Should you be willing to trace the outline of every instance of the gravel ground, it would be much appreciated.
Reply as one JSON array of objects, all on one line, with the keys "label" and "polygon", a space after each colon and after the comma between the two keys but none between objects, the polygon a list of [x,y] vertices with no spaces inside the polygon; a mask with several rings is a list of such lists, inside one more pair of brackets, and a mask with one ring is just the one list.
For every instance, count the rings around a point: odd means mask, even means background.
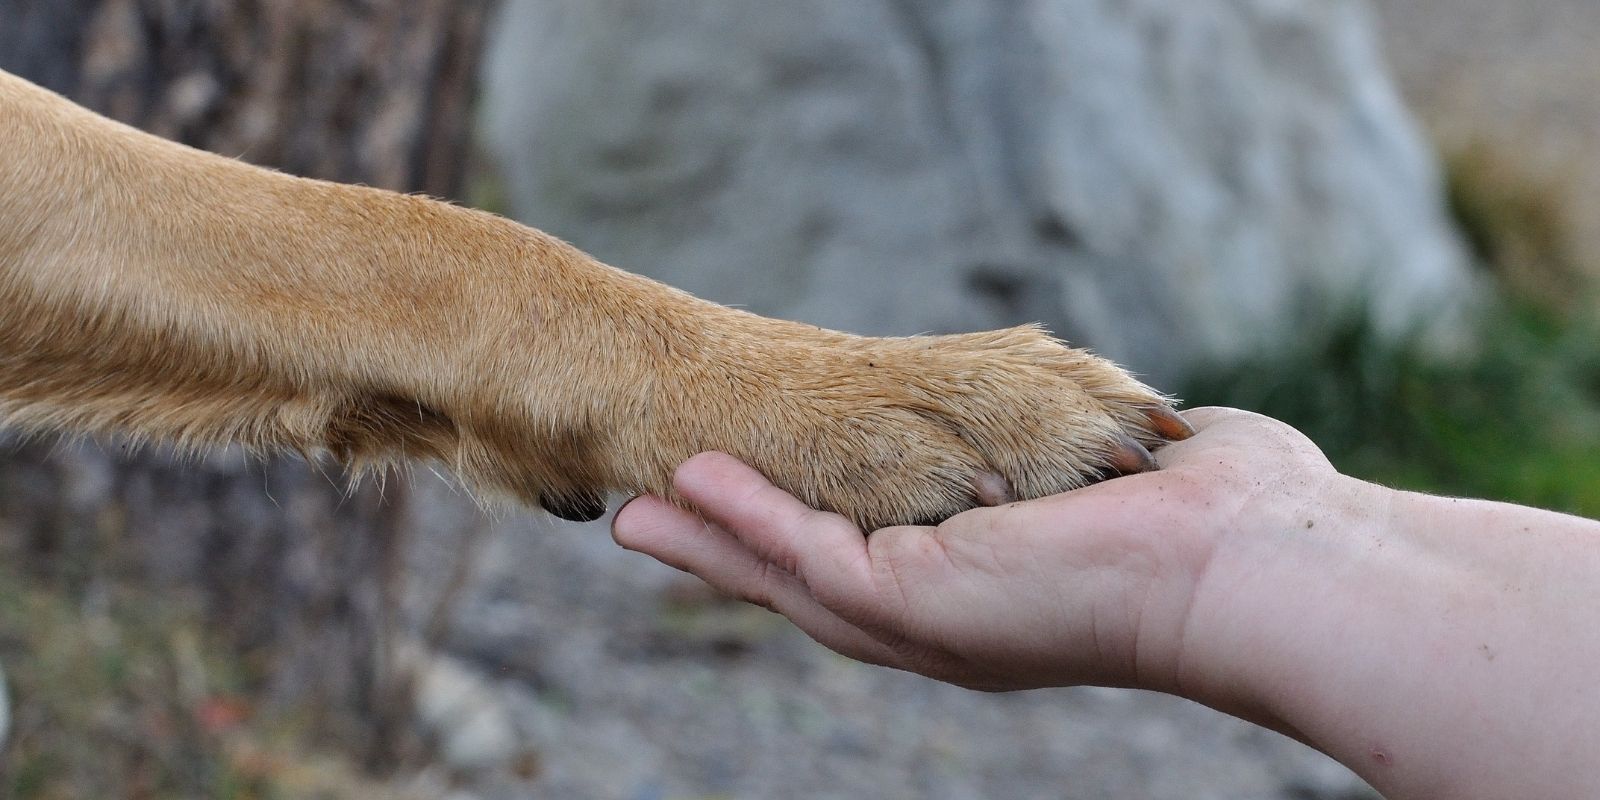
[{"label": "gravel ground", "polygon": [[1600,263],[1600,1],[1581,0],[1374,0],[1388,55],[1405,94],[1437,138],[1448,148],[1483,141],[1524,161],[1525,167],[1555,186],[1569,187],[1581,246],[1592,262]]},{"label": "gravel ground", "polygon": [[[1174,698],[1130,691],[1085,689],[988,696],[849,661],[822,649],[777,615],[719,599],[695,581],[613,545],[603,523],[575,526],[517,517],[497,525],[480,550],[474,579],[462,598],[449,651],[484,676],[530,755],[530,780],[479,773],[468,783],[479,796],[667,800],[673,798],[1107,798],[1180,800],[1357,798],[1373,796],[1346,769],[1287,739]],[[416,558],[437,568],[461,546],[459,536],[441,531],[422,543]],[[435,496],[425,502],[438,509],[454,501]]]}]

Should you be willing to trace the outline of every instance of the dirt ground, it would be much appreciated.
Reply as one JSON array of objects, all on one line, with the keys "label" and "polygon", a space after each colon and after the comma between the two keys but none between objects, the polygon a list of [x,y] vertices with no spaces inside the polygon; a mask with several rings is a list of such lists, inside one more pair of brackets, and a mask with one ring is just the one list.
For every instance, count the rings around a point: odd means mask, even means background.
[{"label": "dirt ground", "polygon": [[1578,0],[1373,0],[1388,55],[1405,95],[1438,142],[1447,149],[1485,143],[1554,188],[1570,193],[1577,244],[1588,263],[1600,263],[1600,1]]}]

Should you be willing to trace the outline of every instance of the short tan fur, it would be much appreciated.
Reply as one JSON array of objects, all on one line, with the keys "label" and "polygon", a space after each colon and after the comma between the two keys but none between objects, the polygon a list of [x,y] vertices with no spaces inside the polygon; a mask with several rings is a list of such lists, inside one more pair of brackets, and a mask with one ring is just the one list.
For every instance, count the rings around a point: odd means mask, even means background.
[{"label": "short tan fur", "polygon": [[106,432],[198,449],[233,443],[258,451],[328,452],[357,467],[417,458],[442,460],[475,488],[506,492],[570,518],[596,517],[609,490],[668,494],[674,466],[700,450],[734,453],[813,505],[841,512],[866,527],[941,519],[969,507],[1059,492],[1110,472],[1148,468],[1146,449],[1186,431],[1165,400],[1115,366],[1031,327],[967,335],[881,339],[852,336],[730,309],[605,265],[551,236],[493,215],[422,197],[294,177],[172,143],[96,115],[22,79],[0,72],[0,423],[30,431]]}]

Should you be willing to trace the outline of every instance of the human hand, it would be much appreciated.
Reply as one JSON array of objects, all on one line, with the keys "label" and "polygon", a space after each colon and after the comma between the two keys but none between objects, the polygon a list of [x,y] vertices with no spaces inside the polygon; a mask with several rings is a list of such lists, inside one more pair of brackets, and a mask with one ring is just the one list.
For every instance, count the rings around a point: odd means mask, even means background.
[{"label": "human hand", "polygon": [[730,456],[712,453],[696,456],[677,470],[675,489],[704,512],[705,520],[655,497],[641,497],[619,512],[613,527],[617,543],[699,576],[722,591],[781,613],[822,644],[851,657],[978,689],[1003,690],[1082,684],[1129,686],[1185,693],[1185,636],[1211,562],[1236,543],[1304,524],[1308,507],[1329,503],[1340,477],[1312,443],[1285,424],[1231,409],[1198,409],[1185,414],[1199,435],[1156,453],[1161,469],[1030,502],[967,511],[936,527],[890,527],[866,536],[842,517],[809,509]]},{"label": "human hand", "polygon": [[1305,436],[1274,420],[1231,409],[1199,409],[1185,414],[1199,434],[1156,452],[1161,469],[1038,500],[965,512],[936,527],[887,528],[866,537],[841,517],[811,510],[729,456],[702,453],[678,469],[675,488],[710,521],[649,496],[634,500],[616,516],[616,541],[698,575],[725,592],[779,611],[820,642],[845,655],[978,689],[1001,690],[1081,684],[1138,687],[1177,694],[1293,735],[1345,763],[1390,798],[1595,797],[1600,778],[1595,759],[1600,695],[1591,690],[1600,644],[1591,622],[1600,610],[1600,522],[1514,506],[1398,492],[1339,475]]}]

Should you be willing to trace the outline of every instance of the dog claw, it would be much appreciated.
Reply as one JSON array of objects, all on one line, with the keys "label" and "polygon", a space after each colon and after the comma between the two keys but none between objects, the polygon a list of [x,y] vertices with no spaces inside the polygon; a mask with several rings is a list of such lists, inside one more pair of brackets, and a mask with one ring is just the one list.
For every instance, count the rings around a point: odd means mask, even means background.
[{"label": "dog claw", "polygon": [[1124,433],[1119,435],[1117,446],[1108,462],[1110,469],[1118,475],[1130,475],[1157,470],[1157,463],[1148,449],[1128,435]]},{"label": "dog claw", "polygon": [[1154,431],[1163,438],[1174,442],[1186,440],[1196,434],[1195,429],[1179,414],[1174,410],[1165,406],[1161,406],[1150,409],[1146,412],[1146,417]]}]

